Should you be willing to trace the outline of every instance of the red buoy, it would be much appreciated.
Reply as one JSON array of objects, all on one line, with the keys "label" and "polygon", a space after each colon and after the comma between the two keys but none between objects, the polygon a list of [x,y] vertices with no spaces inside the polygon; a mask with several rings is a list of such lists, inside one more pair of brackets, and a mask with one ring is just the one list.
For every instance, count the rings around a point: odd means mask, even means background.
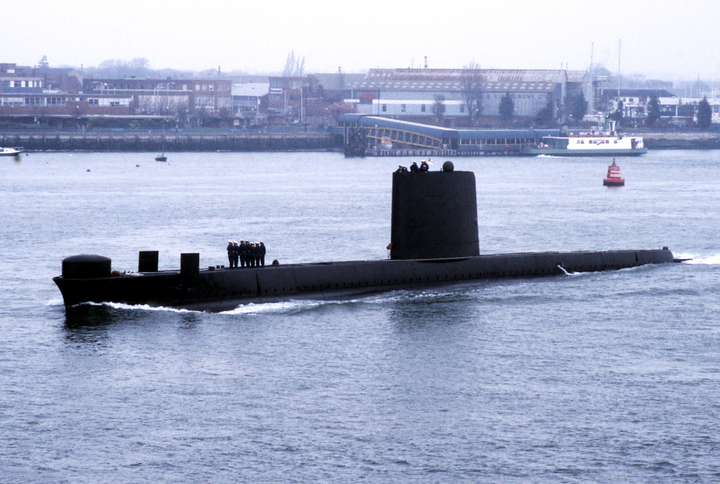
[{"label": "red buoy", "polygon": [[621,177],[620,167],[616,165],[615,158],[613,158],[612,164],[608,167],[608,171],[607,176],[603,181],[603,186],[624,186],[625,179]]}]

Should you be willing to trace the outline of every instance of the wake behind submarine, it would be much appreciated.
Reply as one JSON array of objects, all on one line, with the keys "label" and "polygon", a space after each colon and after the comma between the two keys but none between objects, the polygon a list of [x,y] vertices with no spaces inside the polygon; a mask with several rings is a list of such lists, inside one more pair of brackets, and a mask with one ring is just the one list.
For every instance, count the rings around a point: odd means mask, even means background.
[{"label": "wake behind submarine", "polygon": [[98,255],[74,255],[62,260],[62,275],[53,279],[61,291],[66,308],[89,302],[108,302],[209,311],[231,310],[244,302],[258,302],[299,297],[305,295],[344,295],[387,290],[410,286],[447,283],[495,278],[548,276],[579,272],[605,271],[675,261],[669,249],[525,253],[480,255],[475,177],[473,172],[455,171],[452,162],[446,161],[442,171],[421,173],[395,172],[392,179],[391,251],[389,260],[355,261],[293,264],[239,269],[211,267],[201,269],[199,253],[182,253],[179,270],[158,271],[158,251],[140,251],[138,272],[129,274],[112,273],[110,258]]}]

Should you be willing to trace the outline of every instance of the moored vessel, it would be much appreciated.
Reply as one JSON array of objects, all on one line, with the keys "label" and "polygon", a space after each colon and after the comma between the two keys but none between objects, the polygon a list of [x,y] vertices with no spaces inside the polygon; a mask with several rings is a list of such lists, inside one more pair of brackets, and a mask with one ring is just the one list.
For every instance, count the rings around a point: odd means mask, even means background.
[{"label": "moored vessel", "polygon": [[603,128],[599,130],[594,129],[589,132],[571,132],[565,126],[558,136],[547,136],[535,147],[527,148],[524,153],[532,155],[573,156],[637,156],[647,153],[642,136],[627,135],[617,131],[615,121],[610,119],[606,118]]},{"label": "moored vessel", "polygon": [[0,156],[17,156],[24,151],[22,148],[16,148],[0,147]]}]

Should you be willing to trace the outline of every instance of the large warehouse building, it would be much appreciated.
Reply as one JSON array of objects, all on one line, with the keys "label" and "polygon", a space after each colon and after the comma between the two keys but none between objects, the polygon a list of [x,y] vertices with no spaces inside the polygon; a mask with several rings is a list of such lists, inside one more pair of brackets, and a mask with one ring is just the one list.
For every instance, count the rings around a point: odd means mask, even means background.
[{"label": "large warehouse building", "polygon": [[586,71],[505,69],[407,69],[371,69],[365,79],[352,84],[351,89],[346,91],[347,101],[353,103],[359,113],[420,122],[437,116],[432,107],[441,99],[444,107],[443,117],[447,126],[461,125],[469,115],[468,97],[479,96],[482,117],[499,116],[499,108],[502,97],[509,94],[514,104],[514,115],[520,117],[533,117],[550,102],[555,112],[562,108],[567,96],[583,93],[587,98],[589,91],[589,76]]}]

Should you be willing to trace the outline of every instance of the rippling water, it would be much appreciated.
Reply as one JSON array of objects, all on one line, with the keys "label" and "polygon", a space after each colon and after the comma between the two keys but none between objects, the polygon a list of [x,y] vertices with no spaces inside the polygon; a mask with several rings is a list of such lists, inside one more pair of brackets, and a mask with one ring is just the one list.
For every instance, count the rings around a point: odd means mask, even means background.
[{"label": "rippling water", "polygon": [[652,152],[638,159],[618,159],[627,186],[613,189],[601,186],[610,159],[482,158],[453,160],[456,168],[477,173],[481,253],[557,250],[671,248],[677,257],[693,257],[692,262],[550,278],[501,280],[397,291],[353,299],[301,300],[243,306],[218,314],[118,305],[93,305],[69,317],[51,278],[59,274],[63,257],[91,252],[112,257],[114,270],[136,270],[139,250],[160,250],[160,269],[177,268],[181,252],[201,252],[201,265],[226,264],[226,239],[264,240],[270,261],[299,262],[385,258],[390,237],[391,171],[410,159],[347,159],[332,153],[264,154],[170,154],[170,163],[155,163],[152,154],[32,154],[17,160],[0,158],[0,199],[2,243],[0,309],[0,482],[42,483],[273,482],[711,482],[720,481],[720,158],[717,152]]}]

